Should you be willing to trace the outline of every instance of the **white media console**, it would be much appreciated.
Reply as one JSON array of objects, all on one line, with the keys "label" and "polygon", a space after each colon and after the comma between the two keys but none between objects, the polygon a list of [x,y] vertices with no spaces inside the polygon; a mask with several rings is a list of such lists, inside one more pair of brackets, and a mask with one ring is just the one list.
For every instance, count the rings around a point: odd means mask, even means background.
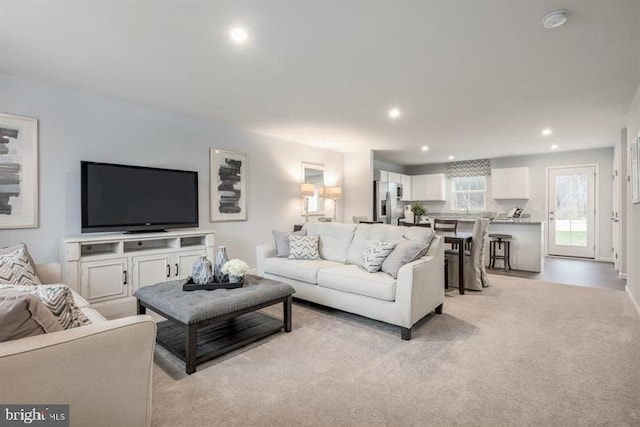
[{"label": "white media console", "polygon": [[96,309],[109,319],[136,314],[136,300],[133,294],[138,288],[170,280],[185,279],[191,275],[192,267],[197,258],[204,255],[213,261],[215,232],[211,230],[192,230],[152,233],[126,234],[102,234],[63,238],[60,247],[60,258],[65,283],[80,294]]}]

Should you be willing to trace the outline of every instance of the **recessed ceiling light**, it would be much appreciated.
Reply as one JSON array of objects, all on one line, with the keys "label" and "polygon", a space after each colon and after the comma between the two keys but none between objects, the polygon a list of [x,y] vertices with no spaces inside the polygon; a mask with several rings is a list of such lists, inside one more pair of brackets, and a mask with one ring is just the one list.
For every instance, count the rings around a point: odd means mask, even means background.
[{"label": "recessed ceiling light", "polygon": [[9,136],[3,135],[2,137],[6,139],[9,139]]},{"label": "recessed ceiling light", "polygon": [[248,41],[249,37],[249,33],[248,32],[245,28],[239,26],[237,27],[233,27],[228,33],[230,38],[234,43],[239,44],[243,44]]},{"label": "recessed ceiling light", "polygon": [[389,116],[393,119],[395,119],[399,117],[401,113],[399,109],[397,108],[391,108],[393,109],[389,110]]},{"label": "recessed ceiling light", "polygon": [[452,156],[451,154],[448,158],[449,160],[453,160],[454,158],[453,154]]},{"label": "recessed ceiling light", "polygon": [[542,130],[541,134],[544,136],[548,136],[552,134],[552,130],[547,128],[543,130]]},{"label": "recessed ceiling light", "polygon": [[566,23],[569,15],[569,11],[562,9],[560,10],[556,10],[549,13],[542,18],[542,24],[545,29],[549,29],[556,28]]},{"label": "recessed ceiling light", "polygon": [[425,145],[426,146],[422,146],[421,149],[423,151],[428,151],[429,147]]},{"label": "recessed ceiling light", "polygon": [[553,145],[552,144],[550,148],[553,150],[557,149],[558,147],[558,145],[554,145],[556,144]]}]

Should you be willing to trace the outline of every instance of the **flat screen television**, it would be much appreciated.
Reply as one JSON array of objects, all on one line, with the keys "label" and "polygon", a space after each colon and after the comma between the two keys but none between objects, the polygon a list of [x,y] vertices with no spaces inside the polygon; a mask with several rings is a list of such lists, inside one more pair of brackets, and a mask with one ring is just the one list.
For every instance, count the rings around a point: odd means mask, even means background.
[{"label": "flat screen television", "polygon": [[198,172],[192,171],[166,169],[85,161],[81,161],[81,198],[82,232],[124,231],[131,232],[160,231],[171,228],[198,227]]}]

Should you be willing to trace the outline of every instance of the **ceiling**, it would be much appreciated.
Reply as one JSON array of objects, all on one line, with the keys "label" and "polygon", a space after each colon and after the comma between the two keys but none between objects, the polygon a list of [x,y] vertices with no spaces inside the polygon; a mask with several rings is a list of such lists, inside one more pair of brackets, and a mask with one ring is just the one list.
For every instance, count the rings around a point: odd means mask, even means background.
[{"label": "ceiling", "polygon": [[[55,1],[45,2],[0,0],[0,71],[228,125],[279,138],[345,152],[374,148],[378,159],[406,165],[445,162],[451,154],[458,160],[549,152],[553,143],[562,151],[609,146],[618,141],[632,99],[640,81],[640,2],[636,0],[524,0],[498,1],[492,0],[397,2],[333,1],[153,2]],[[545,31],[539,22],[546,13],[559,7],[570,10],[569,21],[562,27]],[[249,28],[250,43],[238,48],[226,37],[230,26],[240,23]],[[386,113],[395,105],[403,112],[399,119],[391,120]],[[543,138],[541,130],[548,127],[555,133]]]}]

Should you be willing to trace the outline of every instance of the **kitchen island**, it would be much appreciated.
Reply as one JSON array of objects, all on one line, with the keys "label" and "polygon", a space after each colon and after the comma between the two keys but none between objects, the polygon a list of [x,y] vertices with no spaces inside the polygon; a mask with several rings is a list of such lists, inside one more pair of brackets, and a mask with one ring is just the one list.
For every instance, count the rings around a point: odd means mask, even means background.
[{"label": "kitchen island", "polygon": [[[488,230],[488,234],[508,234],[514,236],[510,239],[511,243],[511,253],[510,262],[512,269],[536,272],[541,272],[543,268],[545,251],[544,243],[545,229],[545,222],[525,220],[495,219],[490,222]],[[475,220],[470,218],[458,218],[458,231],[472,231]],[[489,262],[488,238],[485,249],[487,266]],[[502,261],[498,260],[495,266],[502,265]]]}]

